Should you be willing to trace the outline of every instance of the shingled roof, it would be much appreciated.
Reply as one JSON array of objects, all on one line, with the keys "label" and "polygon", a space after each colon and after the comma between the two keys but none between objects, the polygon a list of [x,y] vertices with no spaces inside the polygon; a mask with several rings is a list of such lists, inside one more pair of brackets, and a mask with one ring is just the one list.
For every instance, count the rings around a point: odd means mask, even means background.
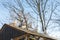
[{"label": "shingled roof", "polygon": [[[11,26],[6,24],[4,24],[1,30],[0,35],[0,40],[10,40],[12,38],[20,36],[26,34],[30,34],[35,35],[41,37],[52,39],[55,39],[53,38],[52,38],[46,35],[39,33],[34,32],[24,29],[16,27]],[[8,37],[9,37],[9,38],[8,39]]]}]

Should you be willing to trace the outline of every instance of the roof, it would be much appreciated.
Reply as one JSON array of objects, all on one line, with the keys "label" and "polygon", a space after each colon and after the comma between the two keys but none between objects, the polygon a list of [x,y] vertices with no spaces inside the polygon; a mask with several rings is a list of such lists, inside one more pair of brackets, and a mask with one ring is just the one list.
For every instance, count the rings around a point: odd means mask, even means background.
[{"label": "roof", "polygon": [[19,36],[26,34],[24,31],[18,30],[15,28],[6,24],[4,24],[1,30],[0,35],[0,40],[10,40],[12,38]]},{"label": "roof", "polygon": [[[26,34],[26,33],[34,35],[41,37],[52,39],[55,39],[48,36],[41,33],[32,32],[32,31],[25,29],[20,28],[18,27],[14,27],[7,24],[4,24],[1,31],[2,31],[0,34],[1,35],[2,33],[3,38],[2,38],[3,40],[5,36],[6,39],[8,37],[13,38],[19,36]],[[4,35],[4,36],[3,37],[3,35]],[[8,38],[8,40],[9,40],[9,39]],[[7,36],[7,37],[6,37],[6,36]]]}]

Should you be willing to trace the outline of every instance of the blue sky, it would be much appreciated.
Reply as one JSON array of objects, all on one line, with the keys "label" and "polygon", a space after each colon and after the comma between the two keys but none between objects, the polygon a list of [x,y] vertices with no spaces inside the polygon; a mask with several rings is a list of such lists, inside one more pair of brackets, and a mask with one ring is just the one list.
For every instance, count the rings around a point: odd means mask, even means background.
[{"label": "blue sky", "polygon": [[[0,21],[3,23],[7,23],[8,21],[7,22],[9,15],[9,13],[7,9],[5,8],[0,4]],[[0,29],[2,26],[2,24],[0,24]]]},{"label": "blue sky", "polygon": [[[9,11],[1,4],[2,0],[0,0],[0,20],[4,24],[4,23],[9,23],[10,22],[10,19],[9,18],[10,18]],[[50,32],[50,35],[53,35],[54,37],[57,37],[60,38],[60,35],[57,35],[60,34],[60,31],[59,31],[60,27],[53,28],[57,30],[53,30],[53,29],[51,30],[50,31],[52,31],[52,33]],[[28,12],[30,11],[28,7],[25,11],[28,11]],[[0,23],[0,29],[2,27],[2,24]],[[60,9],[60,7],[57,8],[57,9]],[[58,0],[58,2],[60,2],[60,0]],[[60,15],[59,13],[60,13],[60,12],[57,13]],[[33,13],[32,15],[34,15]],[[56,0],[57,1],[57,0]],[[31,12],[32,12],[32,11]],[[36,16],[36,15],[35,15]],[[55,25],[55,24],[54,25]],[[51,28],[50,28],[51,29]],[[48,30],[49,31],[49,30]],[[53,32],[54,31],[54,32]]]}]

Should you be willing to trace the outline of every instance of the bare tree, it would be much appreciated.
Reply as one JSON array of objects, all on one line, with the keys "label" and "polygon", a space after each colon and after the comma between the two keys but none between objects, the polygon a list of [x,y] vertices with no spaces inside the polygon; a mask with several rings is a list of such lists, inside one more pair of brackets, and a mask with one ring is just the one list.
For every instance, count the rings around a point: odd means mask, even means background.
[{"label": "bare tree", "polygon": [[[14,3],[18,4],[18,5],[14,5],[14,4],[12,5],[12,3],[9,2],[9,1],[2,4],[4,5],[4,7],[6,7],[9,11],[10,12],[10,15],[12,17],[12,19],[14,19],[14,20],[16,19],[21,22],[20,23],[22,23],[22,20],[25,20],[25,22],[27,27],[27,20],[26,20],[25,14],[24,14],[24,9],[21,2],[20,2],[20,0],[14,0]],[[19,6],[17,7],[17,6]],[[19,8],[18,8],[19,7]],[[21,25],[22,25],[22,24]]]},{"label": "bare tree", "polygon": [[[30,19],[31,18],[36,19],[34,18],[29,14],[31,13],[25,13],[24,10],[24,6],[22,4],[21,0],[13,0],[13,6],[12,3],[8,2],[10,1],[4,2],[2,3],[4,7],[8,9],[11,17],[13,21],[14,20],[16,19],[21,23],[20,27],[21,26],[23,25],[23,21],[25,21],[27,29],[28,29],[28,22]],[[16,4],[17,5],[14,4],[15,2]]]},{"label": "bare tree", "polygon": [[[44,32],[44,34],[47,34],[46,30],[47,31],[47,28],[53,16],[54,13],[58,6],[59,6],[58,4],[60,3],[57,3],[56,1],[54,6],[54,2],[52,0],[49,1],[49,0],[26,0],[27,3],[28,3],[29,6],[30,6],[30,8],[32,8],[32,9],[36,15],[37,14],[37,16],[39,16],[40,22],[42,26],[42,30]],[[46,16],[47,16],[47,13],[49,15],[48,20],[46,20],[47,19]],[[50,6],[50,9],[49,9]],[[48,10],[50,10],[48,11]],[[49,3],[50,3],[50,4]],[[48,4],[49,4],[49,5]],[[50,14],[49,14],[50,13]],[[47,22],[46,22],[47,21]]]},{"label": "bare tree", "polygon": [[[55,14],[55,10],[57,10],[57,7],[59,6],[58,4],[59,4],[58,2],[55,1],[55,2],[52,1],[52,0],[25,0],[30,7],[29,8],[31,8],[33,10],[34,13],[33,14],[37,14],[36,18],[38,16],[38,19],[35,19],[33,16],[32,17],[30,13],[26,13],[29,14],[30,17],[27,18],[25,11],[24,11],[25,9],[24,8],[25,8],[25,6],[28,6],[26,5],[24,6],[23,4],[24,2],[22,2],[22,0],[13,0],[13,2],[10,2],[8,1],[3,3],[4,6],[8,9],[13,17],[13,15],[12,14],[14,13],[14,18],[21,22],[22,20],[25,20],[26,26],[27,26],[28,22],[29,21],[28,18],[30,19],[30,18],[32,18],[32,20],[42,23],[40,25],[42,25],[42,30],[44,32],[44,34],[47,34],[46,30],[47,31],[48,26],[52,18],[54,13]],[[56,3],[54,4],[54,3]],[[47,16],[47,15],[49,15]],[[40,19],[38,20],[38,19]],[[31,12],[31,11],[30,11]],[[57,14],[57,13],[56,13]],[[49,17],[48,17],[49,16]],[[48,17],[48,18],[47,18]],[[28,27],[27,28],[28,28]]]}]

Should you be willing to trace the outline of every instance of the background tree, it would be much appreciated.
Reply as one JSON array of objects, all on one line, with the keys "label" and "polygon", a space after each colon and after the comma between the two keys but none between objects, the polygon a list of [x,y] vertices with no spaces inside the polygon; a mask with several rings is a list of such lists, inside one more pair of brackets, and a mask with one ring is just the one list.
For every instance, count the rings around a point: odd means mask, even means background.
[{"label": "background tree", "polygon": [[[40,22],[41,24],[39,25],[42,25],[42,32],[43,30],[44,34],[47,34],[47,30],[48,26],[52,20],[51,20],[54,14],[56,13],[57,15],[57,12],[56,11],[59,5],[59,3],[55,0],[56,1],[48,0],[26,0],[26,1],[30,7],[34,12],[35,15],[36,13],[38,17],[39,15]],[[56,16],[55,17],[56,19]]]},{"label": "background tree", "polygon": [[[7,2],[4,2],[2,3],[4,7],[7,8],[9,11],[11,19],[13,22],[14,20],[18,20],[20,23],[22,23],[22,20],[25,21],[28,30],[28,26],[30,26],[28,24],[31,23],[33,20],[32,19],[36,19],[31,16],[30,13],[27,12],[27,13],[24,11],[24,6],[22,4],[21,0],[13,0],[13,2],[11,2],[8,0]],[[22,24],[21,25],[22,25]]]},{"label": "background tree", "polygon": [[[44,34],[47,34],[47,30],[49,26],[52,22],[54,20],[50,20],[54,18],[54,14],[55,16],[54,22],[56,18],[57,18],[55,14],[59,13],[56,11],[59,6],[60,6],[58,2],[55,0],[54,1],[50,0],[16,0],[8,1],[10,0],[7,1],[2,3],[10,12],[13,17],[13,13],[14,14],[14,18],[20,21],[23,19],[25,20],[26,24],[29,23],[26,21],[33,22],[32,24],[34,24],[33,26],[35,27],[35,23],[38,28],[39,27],[41,27],[36,24],[39,24],[39,22],[41,26],[42,24],[41,28],[42,26],[42,32],[43,30]],[[30,13],[25,13],[25,10],[28,8],[24,7],[27,6],[29,9],[30,7],[29,12]],[[34,15],[36,14],[36,16],[32,16],[32,14],[30,10],[31,8]],[[26,14],[27,14],[31,17],[26,16]],[[32,19],[32,20],[31,21],[31,19]],[[52,25],[53,25],[53,24],[52,23]],[[26,25],[26,26],[27,26],[28,25]]]}]

